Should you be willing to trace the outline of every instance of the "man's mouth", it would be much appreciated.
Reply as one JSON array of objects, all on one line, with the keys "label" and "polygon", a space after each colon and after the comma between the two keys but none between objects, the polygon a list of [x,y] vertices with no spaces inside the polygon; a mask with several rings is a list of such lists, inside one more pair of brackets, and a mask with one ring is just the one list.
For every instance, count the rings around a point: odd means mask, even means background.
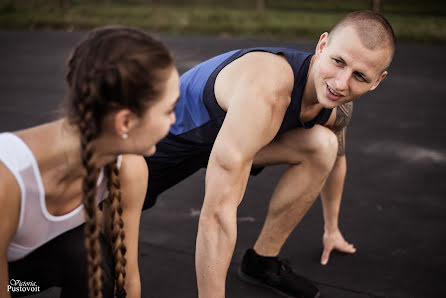
[{"label": "man's mouth", "polygon": [[327,84],[326,87],[327,91],[327,95],[330,100],[337,100],[343,96],[342,94],[338,93],[335,91]]}]

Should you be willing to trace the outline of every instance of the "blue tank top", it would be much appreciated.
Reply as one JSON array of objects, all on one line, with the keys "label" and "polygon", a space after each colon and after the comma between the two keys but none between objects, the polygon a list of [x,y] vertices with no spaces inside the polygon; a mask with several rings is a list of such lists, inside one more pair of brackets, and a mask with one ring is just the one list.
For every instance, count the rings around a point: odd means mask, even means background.
[{"label": "blue tank top", "polygon": [[291,66],[294,74],[294,85],[291,96],[291,101],[288,107],[278,134],[299,127],[310,128],[317,124],[325,124],[330,116],[332,109],[324,109],[313,119],[305,123],[300,120],[300,110],[302,97],[307,78],[308,71],[312,53],[289,47],[260,47],[230,51],[210,59],[194,67],[182,75],[180,79],[180,98],[175,109],[176,123],[170,128],[170,134],[183,143],[191,145],[197,149],[201,147],[205,150],[209,150],[209,146],[212,146],[224,120],[226,113],[218,104],[214,92],[214,86],[216,78],[220,71],[230,63],[248,53],[255,51],[260,51],[283,55]]}]

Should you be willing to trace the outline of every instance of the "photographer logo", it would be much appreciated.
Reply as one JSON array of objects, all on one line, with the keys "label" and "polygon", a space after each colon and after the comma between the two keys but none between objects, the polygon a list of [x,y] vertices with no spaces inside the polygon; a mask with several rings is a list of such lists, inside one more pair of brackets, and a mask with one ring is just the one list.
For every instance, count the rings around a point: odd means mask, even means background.
[{"label": "photographer logo", "polygon": [[17,292],[30,293],[28,292],[36,293],[40,292],[40,288],[41,287],[37,286],[36,282],[24,281],[19,280],[11,279],[8,286],[7,287],[7,291],[10,292]]}]

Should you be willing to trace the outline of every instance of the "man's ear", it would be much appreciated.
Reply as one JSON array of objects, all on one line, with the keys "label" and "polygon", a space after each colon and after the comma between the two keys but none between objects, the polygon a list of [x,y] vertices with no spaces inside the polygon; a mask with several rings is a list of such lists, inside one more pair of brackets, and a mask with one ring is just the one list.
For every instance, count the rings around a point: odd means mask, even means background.
[{"label": "man's ear", "polygon": [[328,37],[329,33],[328,32],[324,32],[320,37],[320,38],[317,44],[315,52],[315,55],[319,55],[323,50],[326,46],[328,42]]},{"label": "man's ear", "polygon": [[134,114],[128,109],[120,109],[122,110],[117,111],[113,117],[113,126],[116,134],[120,136],[124,134],[128,134],[130,131],[135,125],[136,118]]},{"label": "man's ear", "polygon": [[378,79],[373,85],[370,89],[370,91],[371,91],[377,88],[381,81],[387,76],[388,72],[386,71],[384,71],[380,76]]}]

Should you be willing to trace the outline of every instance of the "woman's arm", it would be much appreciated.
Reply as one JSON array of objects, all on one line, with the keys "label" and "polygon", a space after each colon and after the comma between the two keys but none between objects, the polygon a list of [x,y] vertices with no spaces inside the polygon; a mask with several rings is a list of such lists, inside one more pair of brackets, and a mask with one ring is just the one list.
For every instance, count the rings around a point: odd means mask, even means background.
[{"label": "woman's arm", "polygon": [[[127,298],[137,298],[141,297],[141,288],[138,261],[138,244],[140,217],[147,188],[148,176],[148,169],[143,157],[134,155],[124,155],[122,161],[119,173],[119,177],[121,188],[121,193],[123,213],[122,216],[124,222],[125,244],[127,249],[126,254],[126,276],[125,289],[127,293]],[[106,215],[104,218],[107,221],[110,217]],[[109,209],[104,211],[108,213]]]},{"label": "woman's arm", "polygon": [[14,177],[6,167],[0,161],[0,240],[0,297],[10,297],[7,287],[9,284],[8,263],[7,258],[7,249],[18,227],[20,211],[20,198],[21,192],[18,184]]}]

